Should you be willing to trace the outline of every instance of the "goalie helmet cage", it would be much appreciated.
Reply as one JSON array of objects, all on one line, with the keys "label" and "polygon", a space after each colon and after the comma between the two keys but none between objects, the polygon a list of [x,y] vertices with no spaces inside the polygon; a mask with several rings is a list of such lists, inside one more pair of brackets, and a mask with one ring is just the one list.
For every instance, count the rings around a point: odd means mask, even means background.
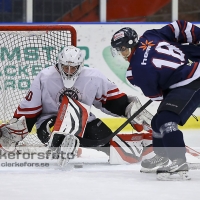
[{"label": "goalie helmet cage", "polygon": [[[10,120],[13,116],[15,110],[22,99],[26,94],[30,86],[31,82],[40,70],[48,66],[55,65],[57,58],[57,54],[61,51],[64,46],[68,46],[72,45],[76,46],[76,31],[74,27],[70,25],[60,24],[62,25],[56,24],[55,25],[49,24],[43,24],[31,25],[20,24],[16,25],[0,25],[0,56],[1,60],[0,67],[0,123],[4,123]],[[34,146],[35,145],[37,146],[40,142],[36,135],[32,133],[27,136],[24,140],[26,139],[26,145]]]}]

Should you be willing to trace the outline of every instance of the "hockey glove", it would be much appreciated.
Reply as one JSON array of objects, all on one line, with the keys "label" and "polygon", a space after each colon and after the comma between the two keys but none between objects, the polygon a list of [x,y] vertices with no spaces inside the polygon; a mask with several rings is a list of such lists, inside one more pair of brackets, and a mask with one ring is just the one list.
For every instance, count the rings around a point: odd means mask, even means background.
[{"label": "hockey glove", "polygon": [[[136,131],[141,132],[143,129],[149,132],[151,132],[151,128],[150,127],[151,121],[153,117],[154,116],[150,113],[145,109],[135,117],[131,122],[131,124]],[[142,105],[138,98],[139,97],[133,96],[128,96],[129,101],[130,103],[126,108],[125,112],[125,116],[128,118],[130,118]]]},{"label": "hockey glove", "polygon": [[13,151],[10,149],[13,149],[15,147],[16,143],[24,139],[28,133],[28,129],[26,124],[26,120],[24,116],[23,116],[18,119],[14,118],[13,118],[6,124],[2,124],[0,127],[0,147],[7,151]]}]

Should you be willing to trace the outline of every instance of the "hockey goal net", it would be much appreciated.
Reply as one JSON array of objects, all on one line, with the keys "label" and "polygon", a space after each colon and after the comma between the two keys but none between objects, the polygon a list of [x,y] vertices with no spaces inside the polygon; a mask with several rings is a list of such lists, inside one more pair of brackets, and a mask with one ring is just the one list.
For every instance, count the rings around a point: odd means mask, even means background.
[{"label": "hockey goal net", "polygon": [[[71,25],[24,25],[0,26],[0,88],[0,124],[8,122],[12,118],[15,111],[19,103],[26,94],[29,88],[32,81],[39,71],[48,66],[56,64],[57,55],[62,49],[65,46],[73,45],[76,46],[76,30]],[[32,131],[23,141],[22,144],[28,146],[33,147],[38,146],[42,146],[42,144],[38,138],[36,133],[36,129],[34,127]]]}]

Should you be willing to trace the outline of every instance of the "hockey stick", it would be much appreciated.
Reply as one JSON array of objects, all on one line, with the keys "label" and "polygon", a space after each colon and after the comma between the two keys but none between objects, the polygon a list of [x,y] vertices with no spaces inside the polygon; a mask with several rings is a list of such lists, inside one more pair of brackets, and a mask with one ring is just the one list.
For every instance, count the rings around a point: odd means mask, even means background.
[{"label": "hockey stick", "polygon": [[116,135],[128,124],[140,113],[149,105],[153,102],[152,101],[151,99],[149,100],[139,109],[129,118],[116,130],[110,135],[107,137],[100,140],[92,140],[84,138],[78,137],[82,146],[85,147],[95,147],[107,144],[112,138]]},{"label": "hockey stick", "polygon": [[188,153],[193,156],[199,159],[200,159],[200,153],[193,149],[187,146],[186,145],[186,149],[187,153]]},{"label": "hockey stick", "polygon": [[[193,149],[187,146],[186,147],[186,152],[193,156],[194,157],[200,159],[200,153]],[[196,170],[200,169],[200,163],[188,163],[188,165],[189,169]]]}]

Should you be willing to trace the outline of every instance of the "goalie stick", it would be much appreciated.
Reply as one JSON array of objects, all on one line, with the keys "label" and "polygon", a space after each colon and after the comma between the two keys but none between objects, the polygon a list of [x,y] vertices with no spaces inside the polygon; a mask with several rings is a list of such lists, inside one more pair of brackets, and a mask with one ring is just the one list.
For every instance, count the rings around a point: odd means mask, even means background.
[{"label": "goalie stick", "polygon": [[186,149],[187,153],[188,153],[193,156],[199,159],[200,159],[200,153],[193,149],[187,146],[186,145]]},{"label": "goalie stick", "polygon": [[[186,152],[193,156],[194,157],[200,159],[200,153],[193,149],[187,146],[186,147]],[[200,163],[188,163],[189,169],[194,169],[195,170],[200,169]]]}]

